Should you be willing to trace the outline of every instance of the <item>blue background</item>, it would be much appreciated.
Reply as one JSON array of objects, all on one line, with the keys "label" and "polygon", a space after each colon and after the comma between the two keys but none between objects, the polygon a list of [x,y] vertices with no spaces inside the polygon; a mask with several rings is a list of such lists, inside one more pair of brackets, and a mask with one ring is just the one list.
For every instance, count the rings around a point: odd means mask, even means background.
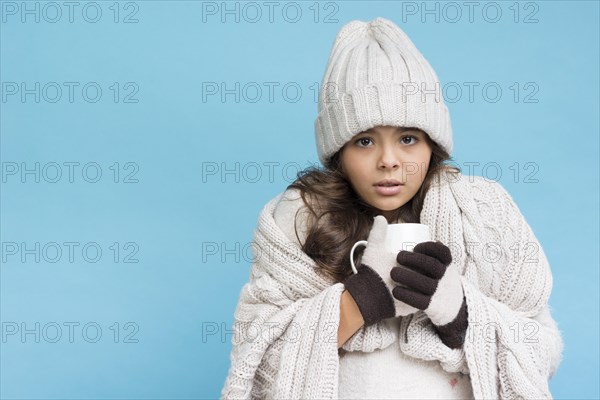
[{"label": "blue background", "polygon": [[[173,1],[97,2],[103,14],[97,23],[84,20],[81,1],[70,23],[66,6],[55,23],[56,10],[35,2],[26,2],[29,8],[39,7],[41,20],[21,12],[22,2],[2,2],[1,33],[1,218],[1,397],[15,399],[218,398],[228,370],[233,315],[241,288],[249,277],[251,254],[249,246],[261,207],[292,181],[298,169],[317,163],[313,127],[317,108],[315,90],[322,77],[336,32],[349,20],[387,17],[402,27],[433,66],[443,84],[458,83],[464,93],[449,105],[454,131],[454,159],[465,173],[499,180],[515,200],[543,246],[554,273],[551,307],[565,339],[564,359],[550,385],[555,398],[599,398],[599,275],[599,170],[599,7],[596,1],[499,2],[503,16],[494,24],[494,8],[483,16],[481,2],[470,22],[465,6],[459,19],[444,3],[426,3],[439,14],[423,14],[423,2],[297,2],[303,14],[294,24],[294,7],[282,18],[283,3],[278,3],[270,23],[266,6],[255,23],[255,10],[230,1],[227,7],[240,10],[221,21],[222,2]],[[103,93],[96,103],[82,96],[82,86],[95,81]],[[480,89],[490,81],[502,89],[502,97],[495,103]],[[205,92],[207,81],[234,90],[223,98]],[[93,246],[84,259],[81,248],[90,242],[103,251],[95,263]],[[9,94],[23,82],[33,95]],[[71,103],[64,82],[78,82]],[[65,162],[79,163],[70,183]],[[71,263],[66,242],[79,243]],[[39,183],[34,174],[20,175],[23,168],[34,170],[39,162]],[[480,84],[470,100],[465,82]],[[56,92],[50,82],[56,82],[64,91],[55,103]],[[278,85],[270,99],[265,81]],[[62,176],[54,183],[55,163],[61,166]],[[220,10],[215,16],[202,11],[214,5]],[[411,3],[418,8],[416,14],[402,12]],[[40,82],[40,102],[35,102],[35,83]],[[76,324],[71,342],[66,322]],[[92,21],[96,9],[88,6],[86,17]],[[92,183],[97,166],[103,175]],[[82,165],[93,166],[82,176]],[[54,344],[58,325],[63,331]],[[21,337],[22,327],[31,332]],[[97,326],[103,331],[95,340]],[[257,99],[256,85],[263,91]],[[295,99],[297,86],[303,92]]]}]

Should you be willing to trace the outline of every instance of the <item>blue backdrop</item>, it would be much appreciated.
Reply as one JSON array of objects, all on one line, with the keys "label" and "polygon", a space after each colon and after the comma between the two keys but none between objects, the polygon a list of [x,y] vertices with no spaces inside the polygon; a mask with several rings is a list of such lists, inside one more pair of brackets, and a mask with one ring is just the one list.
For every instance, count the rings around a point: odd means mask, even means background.
[{"label": "blue backdrop", "polygon": [[242,286],[249,279],[252,234],[262,206],[291,182],[298,170],[317,163],[313,126],[317,109],[316,94],[336,32],[351,19],[370,20],[381,15],[400,24],[434,68],[442,82],[454,129],[454,159],[465,173],[499,180],[514,198],[544,248],[555,276],[551,307],[565,339],[564,359],[550,386],[555,398],[598,398],[599,271],[599,154],[599,6],[597,1],[484,2],[472,3],[370,1],[288,2],[112,1],[74,2],[1,1],[1,246],[1,398],[14,399],[193,399],[218,397],[228,370],[233,315]]}]

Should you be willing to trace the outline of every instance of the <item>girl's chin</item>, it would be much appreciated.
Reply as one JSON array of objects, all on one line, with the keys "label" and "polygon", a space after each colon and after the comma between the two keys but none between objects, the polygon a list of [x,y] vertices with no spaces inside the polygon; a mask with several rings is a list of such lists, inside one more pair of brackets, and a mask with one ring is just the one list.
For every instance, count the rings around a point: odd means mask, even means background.
[{"label": "girl's chin", "polygon": [[383,196],[376,193],[370,192],[361,197],[371,206],[383,212],[390,212],[398,209],[406,204],[406,193],[403,194],[401,193],[391,196]]},{"label": "girl's chin", "polygon": [[373,206],[383,212],[390,212],[396,210],[401,207],[405,204],[404,202],[398,199],[390,199],[386,201],[380,201],[376,202]]}]

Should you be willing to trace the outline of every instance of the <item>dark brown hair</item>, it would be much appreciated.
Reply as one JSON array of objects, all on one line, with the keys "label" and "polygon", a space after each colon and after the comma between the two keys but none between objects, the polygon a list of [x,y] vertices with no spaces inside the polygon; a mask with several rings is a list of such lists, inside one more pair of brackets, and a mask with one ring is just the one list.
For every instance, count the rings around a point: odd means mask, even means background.
[{"label": "dark brown hair", "polygon": [[[298,173],[296,180],[288,186],[288,189],[298,189],[309,212],[307,224],[306,240],[302,245],[302,250],[316,262],[321,273],[337,282],[343,282],[352,272],[348,256],[355,241],[366,239],[373,223],[373,218],[382,212],[362,200],[353,189],[342,168],[341,161],[341,149],[324,164],[324,169],[312,166]],[[445,163],[451,159],[448,153],[424,133],[424,136],[431,147],[432,153],[427,173],[419,190],[412,199],[394,212],[394,217],[389,222],[395,221],[399,218],[404,222],[420,223],[420,215],[425,197],[435,175],[445,172],[452,173],[460,173],[460,168]]]}]

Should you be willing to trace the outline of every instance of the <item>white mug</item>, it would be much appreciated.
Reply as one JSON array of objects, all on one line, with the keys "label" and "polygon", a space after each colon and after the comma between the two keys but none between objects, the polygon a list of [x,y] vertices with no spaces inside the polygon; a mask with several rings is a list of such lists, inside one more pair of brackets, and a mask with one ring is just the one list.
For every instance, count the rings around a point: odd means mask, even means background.
[{"label": "white mug", "polygon": [[[401,223],[397,224],[388,224],[385,247],[390,252],[397,253],[403,250],[410,251],[419,243],[430,241],[430,233],[428,225],[417,223]],[[352,248],[350,254],[350,260],[353,272],[356,274],[358,273],[354,262],[354,251],[359,245],[367,246],[368,242],[366,240],[362,240],[355,243]]]}]

